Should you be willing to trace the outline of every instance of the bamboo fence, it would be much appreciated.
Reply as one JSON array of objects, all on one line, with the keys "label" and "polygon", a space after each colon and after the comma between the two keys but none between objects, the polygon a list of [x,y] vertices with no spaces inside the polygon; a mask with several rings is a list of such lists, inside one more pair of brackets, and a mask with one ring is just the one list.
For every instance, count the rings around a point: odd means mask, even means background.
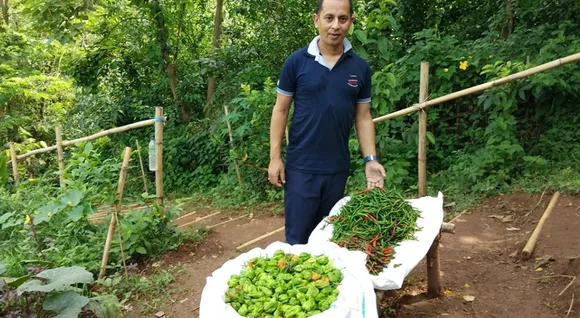
[{"label": "bamboo fence", "polygon": [[[392,113],[374,118],[373,123],[379,123],[391,119],[419,112],[418,155],[418,191],[419,197],[425,196],[427,192],[426,181],[426,153],[427,111],[428,107],[440,104],[466,96],[482,92],[488,89],[524,78],[567,64],[580,61],[580,52],[511,75],[503,78],[482,84],[430,100],[428,98],[429,62],[421,62],[419,103],[414,105]],[[440,259],[438,247],[441,233],[451,233],[444,228],[448,224],[444,224],[441,231],[434,241],[426,256],[427,264],[427,277],[428,281],[427,292],[428,297],[435,297],[440,296],[442,291],[440,277]],[[524,252],[529,253],[530,248]]]},{"label": "bamboo fence", "polygon": [[[156,170],[155,172],[156,194],[157,201],[161,206],[163,203],[163,126],[167,119],[164,115],[162,107],[156,107],[155,114],[155,118],[141,121],[127,125],[106,130],[84,137],[71,140],[62,140],[62,129],[59,125],[55,129],[56,145],[37,149],[23,154],[17,155],[13,141],[9,143],[11,160],[7,162],[12,165],[13,178],[16,186],[19,182],[18,167],[18,161],[32,156],[57,150],[57,156],[59,171],[59,178],[60,186],[64,189],[65,184],[64,171],[65,167],[64,158],[64,148],[68,146],[74,145],[82,142],[86,142],[110,135],[125,132],[131,130],[150,126],[154,126],[155,130],[156,158]],[[145,191],[148,191],[145,175],[139,148],[139,157],[141,164],[142,174],[141,178],[143,178]],[[164,215],[163,208],[160,212]]]}]

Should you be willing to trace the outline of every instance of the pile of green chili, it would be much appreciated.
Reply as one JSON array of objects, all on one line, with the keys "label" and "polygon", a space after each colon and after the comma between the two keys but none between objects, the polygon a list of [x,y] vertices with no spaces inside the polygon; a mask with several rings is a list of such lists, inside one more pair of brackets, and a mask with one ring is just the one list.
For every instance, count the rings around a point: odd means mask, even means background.
[{"label": "pile of green chili", "polygon": [[339,215],[329,218],[328,222],[333,224],[334,229],[331,241],[350,250],[364,251],[368,256],[366,267],[372,275],[376,275],[382,271],[384,267],[394,259],[394,248],[402,241],[416,239],[415,234],[420,229],[416,223],[420,213],[405,200],[400,193],[394,190],[388,190],[381,188],[373,188],[361,192],[355,195],[343,206]]}]

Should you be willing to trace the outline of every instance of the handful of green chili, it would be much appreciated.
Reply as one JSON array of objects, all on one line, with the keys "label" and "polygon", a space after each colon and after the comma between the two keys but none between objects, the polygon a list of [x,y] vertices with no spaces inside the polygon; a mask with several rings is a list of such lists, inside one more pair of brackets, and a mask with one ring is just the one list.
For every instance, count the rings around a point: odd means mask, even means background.
[{"label": "handful of green chili", "polygon": [[416,223],[420,213],[405,200],[400,193],[393,190],[386,190],[382,188],[373,188],[361,192],[353,196],[342,208],[340,214],[329,219],[329,223],[333,224],[334,229],[331,241],[350,250],[362,251],[368,255],[366,266],[368,271],[373,275],[380,273],[394,258],[394,248],[403,241],[416,239],[415,234],[420,229]]}]

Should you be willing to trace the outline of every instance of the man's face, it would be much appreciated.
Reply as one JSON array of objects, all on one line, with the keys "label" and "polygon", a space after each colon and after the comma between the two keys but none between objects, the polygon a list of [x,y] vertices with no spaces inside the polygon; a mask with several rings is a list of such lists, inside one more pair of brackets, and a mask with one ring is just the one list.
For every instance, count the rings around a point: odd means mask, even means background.
[{"label": "man's face", "polygon": [[322,8],[319,14],[314,14],[313,18],[315,25],[319,32],[321,41],[326,45],[335,47],[341,45],[349,30],[353,19],[350,13],[350,9],[349,0],[324,0],[323,3]]}]

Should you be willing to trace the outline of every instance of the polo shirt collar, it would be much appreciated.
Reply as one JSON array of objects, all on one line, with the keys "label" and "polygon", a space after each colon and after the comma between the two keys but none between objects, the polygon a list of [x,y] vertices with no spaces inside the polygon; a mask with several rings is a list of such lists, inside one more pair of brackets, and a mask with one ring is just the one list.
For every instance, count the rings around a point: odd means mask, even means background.
[{"label": "polo shirt collar", "polygon": [[[318,47],[318,43],[320,38],[320,34],[311,41],[307,49],[307,53],[313,57],[314,57],[315,61],[324,66],[330,69],[329,65],[328,64],[323,57]],[[343,53],[350,53],[351,49],[352,49],[352,45],[349,40],[345,38],[343,41]]]},{"label": "polo shirt collar", "polygon": [[[320,35],[318,35],[309,44],[307,52],[311,55],[316,57],[320,55],[320,51],[318,47],[318,43],[320,39]],[[343,52],[345,53],[352,49],[352,45],[349,40],[346,37],[343,41],[343,48],[344,48]]]}]

